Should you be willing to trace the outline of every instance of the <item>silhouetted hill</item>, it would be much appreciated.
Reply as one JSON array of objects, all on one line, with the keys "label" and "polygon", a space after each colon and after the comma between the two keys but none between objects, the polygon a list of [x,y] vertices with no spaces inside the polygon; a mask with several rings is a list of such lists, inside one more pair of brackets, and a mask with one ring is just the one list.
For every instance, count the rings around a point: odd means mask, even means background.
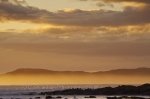
[{"label": "silhouetted hill", "polygon": [[145,68],[129,69],[121,69],[106,71],[101,71],[90,73],[91,72],[77,71],[55,71],[44,69],[38,69],[24,68],[20,68],[22,69],[18,69],[7,73],[6,74],[14,75],[15,73],[15,75],[28,74],[26,75],[31,74],[37,74],[35,75],[42,74],[72,74],[77,75],[81,74],[86,75],[145,75],[150,76],[150,68]]},{"label": "silhouetted hill", "polygon": [[103,72],[99,71],[101,72],[96,72],[96,74],[108,74],[121,75],[149,75],[150,77],[150,68],[137,68],[135,69],[120,69],[112,70]]},{"label": "silhouetted hill", "polygon": [[[83,89],[79,88],[73,89],[60,90],[51,92],[43,92],[40,94],[45,95],[150,95],[150,84],[143,84],[145,85],[138,86],[126,85],[122,85],[117,87],[111,88],[113,87],[108,87],[93,89]],[[135,99],[137,99],[136,97]]]},{"label": "silhouetted hill", "polygon": [[3,74],[0,75],[0,84],[4,85],[7,84],[28,84],[26,83],[31,84],[137,84],[150,83],[150,68],[146,68],[128,69],[122,69],[106,71],[91,72],[77,71],[55,71],[44,69],[39,69],[21,68],[23,69],[19,69]]},{"label": "silhouetted hill", "polygon": [[27,68],[20,68],[22,69],[18,69],[7,73],[6,74],[14,75],[27,74],[46,74],[53,73],[55,72],[50,70],[44,69],[33,69],[29,68],[31,69]]},{"label": "silhouetted hill", "polygon": [[11,75],[28,75],[32,74],[35,75],[33,74],[38,75],[44,74],[43,75],[45,74],[47,75],[56,74],[89,74],[87,72],[79,71],[54,71],[46,69],[40,69],[26,68],[20,68],[22,69],[18,69],[4,74]]}]

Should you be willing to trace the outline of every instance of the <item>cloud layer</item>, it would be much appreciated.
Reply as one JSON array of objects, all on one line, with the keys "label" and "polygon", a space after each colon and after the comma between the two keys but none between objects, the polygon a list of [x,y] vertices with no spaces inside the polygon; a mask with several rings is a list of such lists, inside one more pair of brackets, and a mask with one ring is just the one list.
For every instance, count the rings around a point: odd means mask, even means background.
[{"label": "cloud layer", "polygon": [[150,22],[150,6],[146,6],[142,8],[135,8],[129,7],[124,9],[124,11],[111,11],[99,10],[85,11],[77,9],[78,10],[73,10],[69,12],[61,11],[56,12],[56,13],[32,7],[26,7],[9,4],[5,4],[3,3],[1,4],[0,5],[0,14],[1,12],[0,19],[1,21],[8,20],[24,21],[31,22],[44,23],[57,25],[78,26],[119,26],[130,25],[149,24]]},{"label": "cloud layer", "polygon": [[[6,23],[10,21],[16,22],[19,30],[19,23],[26,23],[32,25],[31,23],[37,24],[41,26],[37,30],[31,29],[19,31],[10,29],[9,31],[5,30],[3,32],[0,28],[0,65],[6,66],[7,71],[8,67],[13,68],[16,66],[17,68],[26,66],[41,67],[46,66],[44,67],[56,70],[71,70],[80,69],[89,71],[102,69],[103,70],[115,68],[124,68],[126,67],[131,68],[131,66],[137,67],[144,66],[149,66],[150,52],[149,41],[150,43],[150,9],[149,0],[103,0],[104,4],[119,3],[123,8],[115,11],[103,9],[95,10],[86,10],[76,9],[65,11],[66,10],[61,10],[54,12],[34,7],[27,7],[18,5],[14,5],[9,3],[0,3],[0,25],[3,25],[4,21]],[[144,4],[144,6],[122,6],[124,2],[132,4],[132,2],[139,4]],[[100,4],[102,0],[90,0]]]},{"label": "cloud layer", "polygon": [[[96,1],[101,2],[102,2],[102,1],[107,3],[112,2],[110,3],[114,2],[117,3],[124,2],[128,2],[132,3],[130,2],[139,3],[149,4],[150,2],[149,0],[90,0],[91,1],[93,1],[98,2]],[[89,0],[79,0],[82,1],[89,1]]]}]

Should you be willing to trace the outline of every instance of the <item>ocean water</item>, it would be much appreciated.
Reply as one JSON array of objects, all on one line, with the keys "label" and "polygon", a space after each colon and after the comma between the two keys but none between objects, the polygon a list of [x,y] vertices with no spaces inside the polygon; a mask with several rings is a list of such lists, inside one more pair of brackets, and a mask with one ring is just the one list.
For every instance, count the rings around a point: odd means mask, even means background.
[{"label": "ocean water", "polygon": [[0,95],[6,95],[4,94],[8,95],[6,94],[11,95],[17,95],[15,94],[19,95],[17,94],[28,93],[33,92],[37,93],[49,91],[61,90],[75,88],[80,88],[84,89],[88,88],[97,89],[95,88],[109,87],[107,86],[115,87],[119,85],[109,85],[105,84],[95,85],[91,85],[93,84],[89,85],[87,83],[87,85],[85,84],[83,85],[12,85],[14,86],[10,85],[4,86],[0,86]]},{"label": "ocean water", "polygon": [[[44,98],[47,96],[43,95],[38,95],[39,93],[44,92],[50,91],[61,90],[72,88],[84,88],[82,89],[87,88],[100,88],[108,86],[115,87],[119,85],[28,85],[30,86],[24,85],[26,86],[0,86],[0,99],[39,99],[38,97],[40,97],[40,99],[46,99]],[[58,95],[56,96],[52,96],[55,97],[59,96],[63,97],[60,99],[92,99],[90,98],[84,98],[89,96],[72,96],[74,95],[70,96],[64,96]],[[107,99],[107,96],[95,96],[97,97],[93,99]],[[137,96],[140,97],[150,98],[150,96]],[[26,95],[30,93],[34,93],[34,95]]]},{"label": "ocean water", "polygon": [[[35,99],[38,97],[40,97],[40,99],[45,99],[45,96],[35,95],[31,96],[33,95],[28,96],[30,95],[14,95],[8,96],[4,95],[6,96],[0,96],[0,98],[7,99],[32,99],[30,98]],[[62,98],[60,99],[66,99],[64,98],[71,99],[85,99],[85,98],[85,96],[61,96]],[[96,96],[96,99],[106,99],[106,96]],[[90,99],[91,98],[86,98],[86,99]],[[54,96],[52,97],[56,97],[58,96]]]},{"label": "ocean water", "polygon": [[[46,96],[34,95],[7,95],[9,96],[6,95],[2,95],[1,97],[0,95],[0,99],[42,99],[46,99]],[[96,98],[84,98],[89,96],[63,96],[59,95],[62,97],[61,99],[107,99],[107,96],[96,96]],[[150,96],[135,96],[138,97],[142,97],[146,99],[150,98]],[[59,99],[61,98],[53,98],[55,99]],[[58,96],[54,96],[52,97],[56,97]],[[108,97],[112,97],[114,96],[110,96]],[[119,96],[118,95],[118,97],[119,97]],[[40,97],[41,98],[39,98],[39,97]]]},{"label": "ocean water", "polygon": [[[15,96],[0,96],[0,98],[5,99],[32,99],[30,98],[35,99],[38,97],[40,97],[40,99],[45,99],[45,96],[39,96],[37,95],[33,96],[29,96],[25,95],[27,96],[23,95],[17,96],[13,95]],[[92,99],[90,98],[85,98],[85,96],[61,96],[62,98],[60,99],[67,99],[65,98],[70,99]],[[106,96],[95,96],[97,97],[93,99],[107,99]],[[54,96],[52,97],[56,97],[58,96]]]}]

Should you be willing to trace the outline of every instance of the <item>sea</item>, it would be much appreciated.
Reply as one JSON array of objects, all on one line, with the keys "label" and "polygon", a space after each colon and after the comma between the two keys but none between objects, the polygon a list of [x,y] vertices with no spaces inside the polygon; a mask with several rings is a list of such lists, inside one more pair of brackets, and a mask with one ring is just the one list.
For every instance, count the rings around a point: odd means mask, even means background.
[{"label": "sea", "polygon": [[[52,91],[68,89],[75,88],[80,88],[84,89],[91,88],[93,89],[105,87],[111,86],[109,87],[115,87],[119,85],[109,85],[105,84],[97,85],[87,85],[83,84],[85,85],[12,85],[14,86],[10,85],[6,85],[0,86],[0,99],[44,99],[47,97],[44,95],[39,95],[39,93],[44,92],[48,92]],[[70,95],[60,95],[56,96],[52,96],[54,97],[58,97],[58,96],[62,98],[61,99],[92,99],[90,98],[86,98],[90,96],[80,95],[75,95],[77,96],[73,95],[72,96]],[[94,96],[97,97],[93,99],[107,99],[107,96]],[[139,97],[150,98],[150,96],[137,96]],[[60,99],[60,98],[52,98],[55,99]],[[30,94],[32,95],[29,95]]]}]

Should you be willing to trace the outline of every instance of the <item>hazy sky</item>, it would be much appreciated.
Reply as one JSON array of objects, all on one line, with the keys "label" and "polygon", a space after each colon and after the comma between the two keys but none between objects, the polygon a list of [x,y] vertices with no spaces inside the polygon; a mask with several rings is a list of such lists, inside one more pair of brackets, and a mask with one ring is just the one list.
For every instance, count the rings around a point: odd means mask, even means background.
[{"label": "hazy sky", "polygon": [[91,71],[106,70],[122,68],[150,67],[150,11],[150,0],[26,0],[29,6],[15,4],[12,0],[12,3],[1,2],[0,5],[0,73],[13,70],[19,68],[43,68],[53,70],[76,70]]}]

